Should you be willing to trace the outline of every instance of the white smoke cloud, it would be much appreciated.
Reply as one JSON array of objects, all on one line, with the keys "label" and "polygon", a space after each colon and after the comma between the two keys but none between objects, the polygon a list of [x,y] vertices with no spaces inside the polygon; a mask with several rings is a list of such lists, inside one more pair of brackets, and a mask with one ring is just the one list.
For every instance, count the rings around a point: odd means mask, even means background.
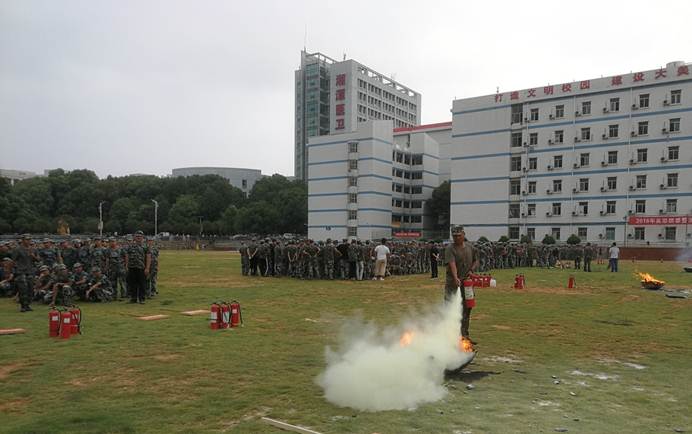
[{"label": "white smoke cloud", "polygon": [[[423,403],[436,401],[444,397],[447,392],[443,384],[445,369],[455,369],[466,363],[473,357],[473,353],[465,353],[459,350],[461,308],[461,297],[458,292],[452,301],[416,319],[405,322],[398,327],[380,331],[373,325],[351,324],[342,341],[341,351],[326,350],[327,368],[316,380],[324,390],[326,399],[337,406],[348,407],[364,411],[399,410],[413,408]],[[412,332],[410,344],[405,346],[399,341],[405,332]]]}]

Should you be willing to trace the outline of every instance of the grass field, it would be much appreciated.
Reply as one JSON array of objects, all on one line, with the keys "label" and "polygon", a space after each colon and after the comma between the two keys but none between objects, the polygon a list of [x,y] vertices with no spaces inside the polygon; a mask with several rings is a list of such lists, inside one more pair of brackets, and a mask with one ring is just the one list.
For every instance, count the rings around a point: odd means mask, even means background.
[{"label": "grass field", "polygon": [[[13,433],[50,432],[124,433],[129,432],[217,432],[268,433],[281,432],[260,421],[263,415],[326,433],[549,433],[560,427],[576,433],[661,433],[692,429],[692,300],[668,299],[663,294],[640,289],[632,270],[647,271],[668,282],[666,287],[692,287],[691,275],[682,272],[681,263],[623,262],[619,273],[605,273],[605,266],[595,266],[593,274],[576,273],[578,289],[566,290],[568,270],[525,269],[528,290],[511,290],[515,270],[495,272],[499,287],[479,290],[470,334],[480,343],[475,361],[461,374],[449,379],[446,399],[408,411],[369,413],[334,406],[325,401],[314,379],[325,368],[324,346],[336,344],[337,329],[357,313],[382,325],[394,325],[417,308],[440,302],[443,280],[432,281],[426,276],[397,277],[384,282],[300,281],[288,279],[241,277],[238,256],[226,252],[165,252],[161,255],[160,295],[143,306],[120,303],[83,305],[84,334],[63,342],[47,337],[47,307],[34,305],[35,312],[21,315],[12,300],[0,299],[0,328],[24,327],[27,334],[0,337],[0,431]],[[207,308],[214,299],[236,299],[241,301],[246,327],[227,331],[210,331],[207,316],[186,317],[180,311]],[[145,322],[136,319],[137,315],[170,314],[168,319]]]}]

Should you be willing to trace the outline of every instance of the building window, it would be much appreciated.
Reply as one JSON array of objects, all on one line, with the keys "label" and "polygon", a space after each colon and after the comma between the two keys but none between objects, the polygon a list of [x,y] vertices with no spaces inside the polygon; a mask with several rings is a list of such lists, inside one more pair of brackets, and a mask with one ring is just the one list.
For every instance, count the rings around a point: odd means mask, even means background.
[{"label": "building window", "polygon": [[508,235],[509,239],[513,240],[517,240],[519,239],[520,231],[518,226],[510,226],[508,231]]},{"label": "building window", "polygon": [[609,125],[609,138],[614,138],[618,137],[619,133],[619,125],[615,124],[616,125]]},{"label": "building window", "polygon": [[534,146],[537,145],[538,141],[538,133],[531,133],[529,137],[529,144],[530,146]]},{"label": "building window", "polygon": [[614,240],[615,238],[615,228],[613,227],[606,227],[605,230],[605,239],[608,240]]},{"label": "building window", "polygon": [[511,147],[521,147],[522,145],[522,133],[520,132],[516,132],[511,134]]},{"label": "building window", "polygon": [[349,161],[349,170],[357,170],[358,168],[358,160],[352,160],[354,159],[350,160]]},{"label": "building window", "polygon": [[402,184],[395,184],[395,192],[401,193],[402,192],[403,188]]},{"label": "building window", "polygon": [[675,241],[676,239],[676,227],[665,227],[664,232],[664,237],[666,241]]},{"label": "building window", "polygon": [[411,193],[414,194],[422,194],[422,186],[412,186],[411,189]]},{"label": "building window", "polygon": [[578,227],[577,230],[577,236],[582,240],[586,240],[587,238],[587,228],[585,227]]},{"label": "building window", "polygon": [[509,204],[508,215],[509,218],[519,218],[520,210],[520,206],[517,202],[516,204]]},{"label": "building window", "polygon": [[418,200],[414,200],[412,201],[411,202],[411,208],[417,209],[422,208],[422,201]]},{"label": "building window", "polygon": [[528,184],[528,194],[534,194],[536,193],[537,183],[536,181],[530,181]]},{"label": "building window", "polygon": [[672,132],[679,132],[680,130],[680,118],[674,118],[669,120],[669,131]]},{"label": "building window", "polygon": [[403,203],[403,208],[411,208],[411,202],[407,200],[404,200]]},{"label": "building window", "polygon": [[558,193],[562,191],[562,181],[560,180],[553,180],[553,191],[556,193]]},{"label": "building window", "polygon": [[635,203],[635,213],[640,214],[646,213],[646,201],[644,200],[636,200]]},{"label": "building window", "polygon": [[556,203],[552,203],[552,214],[556,216],[560,216],[561,214],[561,203],[557,202]]},{"label": "building window", "polygon": [[561,232],[560,228],[551,228],[551,232],[552,236],[554,239],[559,241],[560,239]]},{"label": "building window", "polygon": [[681,90],[672,90],[671,93],[671,104],[680,104],[681,102]]},{"label": "building window", "polygon": [[678,174],[676,173],[670,173],[668,174],[667,175],[667,184],[666,184],[668,188],[677,188],[678,186]]},{"label": "building window", "polygon": [[610,101],[610,110],[611,112],[615,112],[619,111],[620,103],[620,99],[618,98],[611,98]]},{"label": "building window", "polygon": [[421,171],[414,171],[412,172],[411,173],[411,179],[417,180],[418,179],[422,179],[423,177],[423,172]]},{"label": "building window", "polygon": [[392,222],[395,223],[400,223],[401,221],[401,215],[392,214]]},{"label": "building window", "polygon": [[406,185],[405,187],[404,185],[403,192],[406,194],[410,194],[411,190],[410,186]]},{"label": "building window", "polygon": [[607,177],[607,189],[611,191],[613,191],[617,189],[617,177]]},{"label": "building window", "polygon": [[580,156],[580,166],[588,166],[590,163],[590,154],[588,153],[581,153]]},{"label": "building window", "polygon": [[349,203],[357,203],[357,193],[349,193]]},{"label": "building window", "polygon": [[579,202],[578,205],[578,211],[580,215],[588,215],[588,202]]},{"label": "building window", "polygon": [[608,151],[607,157],[608,159],[607,160],[608,164],[617,164],[618,160],[618,151]]},{"label": "building window", "polygon": [[348,227],[347,231],[347,235],[350,237],[356,237],[357,235],[357,227]]},{"label": "building window", "polygon": [[421,154],[415,154],[413,155],[412,156],[412,165],[422,165],[423,163],[423,155]]},{"label": "building window", "polygon": [[[358,178],[356,177],[351,176],[350,178],[349,176],[349,185],[350,187],[354,187],[358,185]],[[393,187],[394,189],[394,185],[393,183]]]},{"label": "building window", "polygon": [[246,189],[247,187],[247,181],[246,179],[242,179],[241,184],[243,189]]},{"label": "building window", "polygon": [[668,213],[676,213],[677,211],[677,199],[667,199],[666,201],[666,205],[665,212]]},{"label": "building window", "polygon": [[357,220],[357,210],[349,210],[349,217],[348,215],[349,220]]},{"label": "building window", "polygon": [[531,241],[535,240],[535,228],[527,228],[527,236]]},{"label": "building window", "polygon": [[533,157],[528,159],[528,169],[531,170],[537,170],[537,157]]},{"label": "building window", "polygon": [[636,178],[636,188],[639,189],[646,189],[647,180],[647,176],[645,175],[637,175]]},{"label": "building window", "polygon": [[649,106],[649,94],[643,94],[639,95],[639,108],[648,108]]},{"label": "building window", "polygon": [[510,195],[519,195],[521,190],[520,185],[520,181],[518,180],[511,180],[510,183]]},{"label": "building window", "polygon": [[668,160],[678,160],[679,158],[679,146],[672,146],[668,147]]},{"label": "building window", "polygon": [[586,127],[588,128],[581,128],[581,140],[587,141],[590,140],[591,136],[590,132],[590,128]]},{"label": "building window", "polygon": [[402,200],[400,199],[396,199],[395,202],[395,207],[401,208],[402,206]]},{"label": "building window", "polygon": [[562,155],[557,155],[553,157],[554,168],[562,168],[563,166],[563,159]]},{"label": "building window", "polygon": [[648,121],[643,121],[638,123],[638,135],[648,135]]},{"label": "building window", "polygon": [[646,240],[645,239],[645,228],[643,227],[635,227],[634,230],[634,239],[640,241]]},{"label": "building window", "polygon": [[648,150],[645,148],[639,148],[641,149],[637,149],[637,162],[641,163],[643,162],[647,162],[648,158]]},{"label": "building window", "polygon": [[411,218],[411,223],[421,223],[422,221],[422,216],[420,215],[412,215]]},{"label": "building window", "polygon": [[564,131],[562,130],[556,130],[554,134],[555,139],[555,143],[563,143],[564,141]]},{"label": "building window", "polygon": [[580,178],[579,181],[579,190],[580,192],[584,192],[588,191],[589,187],[589,179],[587,178]]},{"label": "building window", "polygon": [[556,105],[555,110],[555,118],[563,118],[564,116],[564,105]]},{"label": "building window", "polygon": [[591,102],[589,101],[585,101],[581,103],[582,107],[582,114],[585,115],[589,115],[591,112]]},{"label": "building window", "polygon": [[532,203],[527,205],[527,215],[530,216],[535,216],[536,214],[536,204]]},{"label": "building window", "polygon": [[358,142],[350,142],[348,143],[349,147],[349,152],[354,153],[358,152]]},{"label": "building window", "polygon": [[532,108],[530,111],[530,120],[533,121],[538,121],[539,117],[539,112],[538,108]]},{"label": "building window", "polygon": [[616,201],[607,201],[606,204],[606,214],[615,214],[616,212]]},{"label": "building window", "polygon": [[510,160],[510,171],[516,172],[517,171],[521,171],[521,156],[512,156]]}]

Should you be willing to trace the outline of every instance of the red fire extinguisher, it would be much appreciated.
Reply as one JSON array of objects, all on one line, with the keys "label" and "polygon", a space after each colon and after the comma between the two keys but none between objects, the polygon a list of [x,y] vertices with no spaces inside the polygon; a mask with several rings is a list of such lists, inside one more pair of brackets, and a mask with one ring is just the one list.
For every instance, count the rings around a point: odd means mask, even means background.
[{"label": "red fire extinguisher", "polygon": [[216,330],[220,328],[221,318],[221,307],[218,302],[214,302],[211,306],[210,317],[210,326],[212,330]]},{"label": "red fire extinguisher", "polygon": [[71,337],[72,329],[71,323],[72,321],[72,313],[68,310],[64,310],[60,312],[60,337],[63,339],[68,339]]},{"label": "red fire extinguisher", "polygon": [[58,337],[60,333],[60,311],[53,306],[49,312],[49,337]]},{"label": "red fire extinguisher", "polygon": [[221,319],[220,328],[225,329],[229,328],[230,326],[230,316],[231,308],[229,303],[227,302],[222,302],[220,306],[221,310]]},{"label": "red fire extinguisher", "polygon": [[69,311],[71,315],[71,334],[75,335],[77,334],[81,334],[81,328],[82,314],[80,309],[76,305],[72,305]]},{"label": "red fire extinguisher", "polygon": [[568,288],[570,288],[571,289],[576,287],[576,281],[574,276],[569,276],[568,283]]},{"label": "red fire extinguisher", "polygon": [[238,327],[239,325],[243,325],[243,322],[241,308],[239,302],[235,300],[230,302],[230,327]]},{"label": "red fire extinguisher", "polygon": [[475,307],[475,297],[473,283],[473,279],[468,278],[463,281],[464,301],[464,307],[471,308]]}]

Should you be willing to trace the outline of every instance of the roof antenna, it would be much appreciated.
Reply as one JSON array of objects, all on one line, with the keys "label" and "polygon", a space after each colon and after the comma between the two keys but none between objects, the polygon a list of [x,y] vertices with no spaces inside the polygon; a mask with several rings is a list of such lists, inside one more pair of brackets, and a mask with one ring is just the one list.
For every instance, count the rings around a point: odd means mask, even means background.
[{"label": "roof antenna", "polygon": [[305,24],[304,33],[304,51],[308,52],[307,51],[306,49],[307,41],[307,24]]},{"label": "roof antenna", "polygon": [[346,53],[344,50],[343,57],[343,61],[346,61]]}]

